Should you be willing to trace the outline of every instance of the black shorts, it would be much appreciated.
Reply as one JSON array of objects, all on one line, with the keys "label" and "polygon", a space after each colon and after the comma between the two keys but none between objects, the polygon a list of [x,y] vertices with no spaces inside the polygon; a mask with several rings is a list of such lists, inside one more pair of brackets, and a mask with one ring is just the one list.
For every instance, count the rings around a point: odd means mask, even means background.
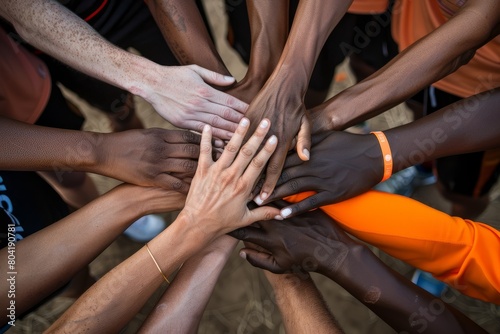
[{"label": "black shorts", "polygon": [[[492,150],[440,158],[436,160],[435,165],[438,181],[446,191],[456,194],[472,197],[480,197],[486,195],[497,181],[500,174],[500,150]],[[425,89],[420,95],[423,99],[424,111],[424,115],[430,114],[455,102],[461,100],[461,98],[443,91],[431,86]]]}]

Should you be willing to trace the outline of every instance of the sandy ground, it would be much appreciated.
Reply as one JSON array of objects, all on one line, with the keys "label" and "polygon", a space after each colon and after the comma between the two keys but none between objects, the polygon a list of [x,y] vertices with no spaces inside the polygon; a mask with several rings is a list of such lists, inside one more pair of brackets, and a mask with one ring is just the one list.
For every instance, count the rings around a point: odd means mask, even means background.
[{"label": "sandy ground", "polygon": [[[250,266],[235,253],[230,259],[223,272],[205,312],[198,333],[284,333],[282,322],[270,288],[261,271]],[[347,333],[393,333],[394,331],[341,288],[331,281],[315,274],[314,278],[331,310]],[[225,18],[222,0],[205,0],[205,4],[214,32],[218,49],[233,75],[239,79],[243,77],[246,69],[243,63],[225,42]],[[49,302],[17,323],[9,333],[40,333],[50,325],[74,300],[60,297]],[[453,305],[467,314],[491,333],[500,333],[500,307],[470,299],[450,291],[449,296],[454,300]],[[96,278],[100,277],[142,246],[121,236],[91,264],[91,272]],[[368,123],[372,130],[381,130],[408,122],[410,118],[409,113],[403,106],[398,107],[377,117]],[[105,118],[100,113],[69,93],[70,98],[78,103],[87,117],[86,130],[109,132],[109,126]],[[138,112],[146,127],[172,127],[168,123],[158,116],[148,104],[137,98]],[[450,207],[438,194],[433,186],[419,189],[413,196],[425,203],[447,212]],[[163,291],[158,291],[130,324],[124,329],[122,333],[134,333]],[[352,76],[344,63],[338,70],[337,79],[346,77],[336,81],[332,88],[331,95],[353,84]],[[494,200],[481,220],[499,227],[500,200]],[[374,249],[389,265],[407,277],[412,276],[413,268]],[[101,193],[107,191],[119,183],[114,180],[96,175],[92,175]],[[175,218],[175,213],[165,215],[167,222]],[[497,198],[498,193],[496,189],[491,197]]]}]

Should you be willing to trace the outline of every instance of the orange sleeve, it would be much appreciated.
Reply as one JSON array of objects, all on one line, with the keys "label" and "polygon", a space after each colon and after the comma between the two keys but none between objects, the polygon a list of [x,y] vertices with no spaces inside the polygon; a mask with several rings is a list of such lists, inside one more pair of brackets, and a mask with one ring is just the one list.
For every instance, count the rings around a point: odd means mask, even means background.
[{"label": "orange sleeve", "polygon": [[[500,305],[500,232],[490,226],[451,216],[406,197],[374,191],[370,191],[359,196],[343,202],[322,207],[321,209],[340,224],[347,232],[360,239],[379,248],[389,254],[433,275],[466,295]],[[297,202],[311,195],[313,193],[302,193],[285,199],[291,202]]]}]

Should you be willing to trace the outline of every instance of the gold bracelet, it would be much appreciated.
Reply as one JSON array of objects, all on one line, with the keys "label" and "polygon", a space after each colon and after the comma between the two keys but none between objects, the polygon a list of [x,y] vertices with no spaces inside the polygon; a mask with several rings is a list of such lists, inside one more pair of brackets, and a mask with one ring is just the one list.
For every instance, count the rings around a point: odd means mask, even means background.
[{"label": "gold bracelet", "polygon": [[155,264],[161,274],[167,283],[170,284],[170,282],[165,275],[161,269],[159,265],[153,255],[149,248],[148,244],[147,243],[145,244],[148,252]]}]

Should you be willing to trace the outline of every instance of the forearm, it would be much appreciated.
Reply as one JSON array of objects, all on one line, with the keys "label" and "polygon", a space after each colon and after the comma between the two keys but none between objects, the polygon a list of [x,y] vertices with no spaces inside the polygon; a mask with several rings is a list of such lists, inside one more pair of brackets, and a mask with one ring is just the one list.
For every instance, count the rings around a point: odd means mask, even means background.
[{"label": "forearm", "polygon": [[485,331],[468,318],[439,299],[421,289],[385,265],[367,248],[361,245],[350,246],[347,258],[339,265],[337,259],[331,259],[335,265],[329,267],[324,274],[335,281],[397,331],[406,331],[410,333],[442,333],[446,332],[461,333],[481,333]]},{"label": "forearm", "polygon": [[0,116],[0,140],[2,144],[0,148],[0,170],[7,170],[60,171],[94,171],[97,161],[97,151],[105,140],[106,134],[50,128],[27,124],[6,118]]},{"label": "forearm", "polygon": [[230,75],[221,58],[208,32],[195,1],[191,0],[147,0],[146,2],[166,41],[180,63],[184,65],[195,64],[222,74]]},{"label": "forearm", "polygon": [[193,333],[197,332],[199,323],[219,276],[238,241],[228,236],[221,236],[203,250],[185,262],[175,278],[141,328],[141,332],[146,333],[156,331],[184,333]]},{"label": "forearm", "polygon": [[279,60],[287,39],[289,22],[288,23],[289,4],[289,0],[278,0],[274,1],[260,0],[247,0],[247,4],[251,33],[251,50],[250,59],[247,76],[253,80],[258,80],[261,88],[273,71]]},{"label": "forearm", "polygon": [[282,86],[285,85],[285,91],[289,94],[297,94],[303,97],[308,87],[309,80],[320,52],[326,40],[333,29],[344,15],[353,0],[344,0],[342,1],[303,1],[299,3],[292,27],[284,49],[276,68],[267,84]]},{"label": "forearm", "polygon": [[[384,67],[365,80],[349,88],[313,110],[313,112],[322,110],[327,112],[328,116],[324,121],[329,123],[328,129],[344,129],[358,122],[372,117],[406,100],[427,86],[451,73],[468,62],[476,50],[487,42],[498,33],[500,18],[500,5],[494,1],[468,1],[456,15],[440,27],[403,51]],[[470,30],[470,22],[475,22],[475,28]]]},{"label": "forearm", "polygon": [[307,273],[299,274],[274,274],[265,270],[265,274],[272,287],[275,294],[276,302],[280,310],[285,328],[287,333],[344,333],[329,310],[321,294],[317,289],[312,279]]},{"label": "forearm", "polygon": [[29,43],[41,50],[74,68],[96,78],[144,97],[145,91],[143,82],[154,79],[155,71],[159,66],[146,59],[125,51],[109,43],[84,21],[57,2],[52,0],[31,1],[25,0],[9,1],[0,10],[0,15],[12,23],[19,34]]},{"label": "forearm", "polygon": [[[485,92],[455,103],[432,114],[409,124],[386,131],[385,133],[390,144],[394,162],[394,172],[419,163],[445,156],[481,151],[500,147],[500,133],[498,129],[498,106],[500,102],[500,88],[492,91]],[[468,140],[463,140],[466,135]]]},{"label": "forearm", "polygon": [[[136,253],[116,267],[97,282],[84,294],[49,328],[48,332],[73,332],[77,329],[85,328],[90,332],[118,332],[141,308],[151,295],[164,281],[155,263],[144,246]],[[188,225],[183,219],[178,217],[175,222],[158,236],[148,243],[150,250],[164,274],[168,276],[176,270],[182,263],[202,249],[209,240],[198,228]]]},{"label": "forearm", "polygon": [[[80,270],[89,263],[99,254],[136,219],[145,213],[144,209],[153,210],[155,203],[147,203],[154,202],[150,192],[141,190],[137,187],[125,186],[111,191],[63,219],[24,239],[15,245],[16,254],[16,308],[20,313],[25,311],[60,287],[68,281]],[[7,259],[7,248],[0,250],[0,258]],[[0,286],[6,296],[8,288],[4,281]],[[2,299],[2,306],[6,306],[7,299]],[[136,205],[142,201],[147,204]],[[2,261],[2,266],[8,261]],[[5,268],[5,272],[12,271]]]}]

